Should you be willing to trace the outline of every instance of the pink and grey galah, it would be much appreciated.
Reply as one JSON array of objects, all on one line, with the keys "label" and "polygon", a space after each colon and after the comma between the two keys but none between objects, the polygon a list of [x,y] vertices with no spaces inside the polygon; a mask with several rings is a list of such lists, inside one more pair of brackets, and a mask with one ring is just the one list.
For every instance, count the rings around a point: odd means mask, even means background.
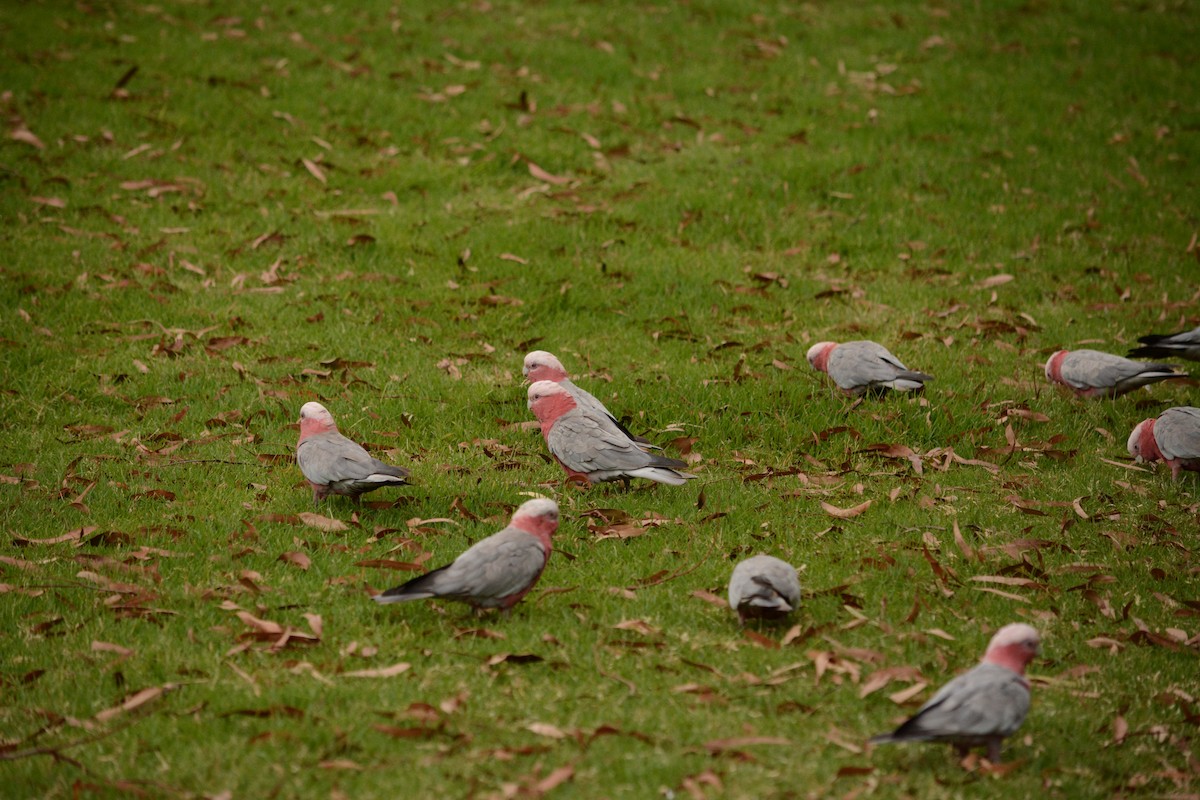
[{"label": "pink and grey galah", "polygon": [[740,625],[750,618],[781,619],[787,616],[799,606],[801,597],[801,588],[796,569],[781,559],[762,553],[740,561],[735,567],[729,580],[728,593],[730,607],[737,612]]},{"label": "pink and grey galah", "polygon": [[400,467],[386,464],[371,456],[361,445],[340,434],[331,413],[320,403],[308,402],[302,406],[300,414],[300,434],[296,451],[299,467],[313,489],[314,504],[331,494],[350,496],[358,500],[359,495],[387,486],[399,486],[408,484],[409,471]]},{"label": "pink and grey galah", "polygon": [[1200,408],[1181,406],[1166,409],[1156,418],[1147,419],[1139,423],[1131,433],[1127,444],[1130,454],[1139,462],[1152,462],[1162,460],[1170,467],[1173,478],[1178,479],[1182,470],[1200,471]]},{"label": "pink and grey galah", "polygon": [[551,453],[567,473],[568,479],[590,483],[641,478],[672,485],[681,485],[696,476],[679,471],[687,465],[682,461],[646,452],[624,434],[607,415],[581,408],[567,390],[554,381],[543,380],[532,383],[527,392],[528,406],[538,419],[543,436]]},{"label": "pink and grey galah", "polygon": [[1143,345],[1131,350],[1127,355],[1132,358],[1158,358],[1162,359],[1181,358],[1200,362],[1200,326],[1191,330],[1172,334],[1153,334],[1140,337],[1138,341]]},{"label": "pink and grey galah", "polygon": [[883,346],[873,341],[853,341],[844,343],[820,342],[809,348],[805,357],[815,369],[827,373],[842,392],[853,398],[867,393],[883,394],[889,389],[901,391],[922,390],[926,381],[934,380],[932,376],[924,373],[910,370]]},{"label": "pink and grey galah", "polygon": [[643,437],[633,434],[594,396],[571,381],[560,360],[554,355],[546,351],[539,350],[528,353],[523,360],[523,374],[531,384],[540,380],[549,380],[562,386],[574,399],[578,407],[590,412],[608,417],[618,429],[642,448],[661,449]]},{"label": "pink and grey galah", "polygon": [[961,757],[972,747],[986,746],[988,760],[995,764],[1000,762],[1002,740],[1016,731],[1022,723],[1030,707],[1030,687],[1025,675],[1026,666],[1040,651],[1040,637],[1038,631],[1027,624],[1016,623],[1003,626],[992,638],[980,664],[946,684],[912,716],[892,732],[871,737],[870,742],[876,744],[903,742],[945,742],[953,744]]},{"label": "pink and grey galah", "polygon": [[1187,379],[1189,375],[1176,371],[1176,365],[1138,362],[1116,355],[1089,349],[1073,350],[1058,350],[1045,363],[1045,375],[1050,382],[1067,387],[1080,397],[1117,397],[1149,384],[1172,379]]},{"label": "pink and grey galah", "polygon": [[386,604],[433,598],[439,598],[466,603],[474,608],[477,614],[496,607],[506,613],[536,585],[546,566],[552,551],[552,536],[559,524],[559,510],[556,502],[546,498],[537,498],[525,502],[517,508],[508,527],[474,544],[450,563],[373,597],[376,602]]}]

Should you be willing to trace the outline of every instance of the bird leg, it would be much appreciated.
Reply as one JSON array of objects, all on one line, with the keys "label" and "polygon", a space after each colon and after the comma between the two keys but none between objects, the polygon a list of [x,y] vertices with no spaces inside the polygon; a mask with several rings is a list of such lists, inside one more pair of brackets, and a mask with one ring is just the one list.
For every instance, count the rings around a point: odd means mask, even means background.
[{"label": "bird leg", "polygon": [[987,758],[993,765],[997,765],[1001,763],[1001,739],[998,737],[994,737],[988,740],[987,747]]}]

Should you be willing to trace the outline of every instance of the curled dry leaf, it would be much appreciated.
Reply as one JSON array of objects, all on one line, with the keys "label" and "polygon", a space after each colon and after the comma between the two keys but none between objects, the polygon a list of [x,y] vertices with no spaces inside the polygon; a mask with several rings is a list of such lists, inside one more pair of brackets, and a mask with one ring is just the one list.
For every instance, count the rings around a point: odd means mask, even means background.
[{"label": "curled dry leaf", "polygon": [[351,671],[342,673],[342,677],[355,678],[390,678],[405,673],[411,668],[411,664],[407,662],[400,662],[391,666],[383,668],[368,669]]},{"label": "curled dry leaf", "polygon": [[820,504],[823,510],[830,515],[836,518],[843,519],[849,519],[860,515],[866,511],[872,504],[872,500],[868,500],[854,507],[846,509],[840,508],[823,501]]},{"label": "curled dry leaf", "polygon": [[531,175],[535,178],[544,182],[556,185],[563,185],[569,183],[571,179],[568,177],[553,175],[535,163],[527,160],[527,167]]},{"label": "curled dry leaf", "polygon": [[540,722],[534,722],[526,726],[528,730],[540,736],[556,739],[567,738],[567,734],[553,724]]},{"label": "curled dry leaf", "polygon": [[311,565],[311,558],[302,552],[289,551],[281,554],[277,560],[286,563],[292,564],[303,570],[308,570]]},{"label": "curled dry leaf", "polygon": [[323,531],[330,532],[344,531],[349,529],[346,524],[338,520],[334,519],[312,512],[302,512],[297,516],[305,525],[316,528]]}]

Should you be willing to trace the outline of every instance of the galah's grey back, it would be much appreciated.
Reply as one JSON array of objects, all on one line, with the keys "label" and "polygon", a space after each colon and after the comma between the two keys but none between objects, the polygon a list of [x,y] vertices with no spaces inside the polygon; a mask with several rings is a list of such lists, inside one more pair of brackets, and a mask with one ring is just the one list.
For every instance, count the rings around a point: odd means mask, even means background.
[{"label": "galah's grey back", "polygon": [[623,433],[640,447],[658,450],[662,449],[643,437],[634,434],[593,395],[573,382],[570,378],[561,362],[554,354],[541,350],[528,353],[523,361],[523,374],[532,382],[539,380],[550,380],[557,383],[571,395],[578,407],[596,415],[607,417]]},{"label": "galah's grey back", "polygon": [[796,569],[781,559],[763,554],[759,554],[739,562],[735,567],[729,580],[728,593],[730,607],[738,613],[739,621],[743,623],[749,618],[762,618],[773,619],[785,617],[799,606],[801,598],[801,588]]},{"label": "galah's grey back", "polygon": [[1191,461],[1200,460],[1200,408],[1184,406],[1168,408],[1159,415],[1153,429],[1153,434],[1159,450],[1165,460]]},{"label": "galah's grey back", "polygon": [[1131,350],[1127,355],[1132,358],[1151,358],[1162,359],[1181,358],[1200,362],[1200,326],[1191,330],[1172,334],[1153,334],[1140,337],[1139,342],[1143,345]]},{"label": "galah's grey back", "polygon": [[1002,740],[1016,731],[1025,718],[1030,706],[1029,684],[1024,674],[1027,665],[1040,651],[1040,636],[1037,630],[1024,623],[1013,623],[1000,628],[992,638],[980,664],[944,685],[911,717],[894,730],[871,738],[871,743],[916,742],[951,742],[962,756],[972,747],[986,745],[989,761],[999,763]]},{"label": "galah's grey back", "polygon": [[314,503],[333,493],[353,497],[387,486],[399,486],[408,484],[409,470],[385,463],[373,457],[359,444],[341,434],[337,429],[331,414],[320,403],[310,402],[301,408],[301,434],[296,453],[299,467],[314,490]]},{"label": "galah's grey back", "polygon": [[493,608],[509,609],[534,587],[543,572],[551,553],[550,535],[558,525],[558,506],[551,499],[539,498],[523,504],[514,515],[513,522],[502,530],[474,544],[448,565],[434,570],[375,596],[374,601],[385,604],[432,598],[440,598],[467,603],[478,610]]},{"label": "galah's grey back", "polygon": [[982,663],[947,683],[913,716],[893,732],[871,738],[873,743],[908,741],[950,741],[969,746],[985,744],[994,737],[1005,738],[1017,730],[1024,720],[1030,707],[1030,693],[1025,678],[1009,669],[992,664]]},{"label": "galah's grey back", "polygon": [[851,396],[858,396],[869,392],[880,393],[890,389],[900,391],[913,391],[922,389],[927,381],[933,380],[933,376],[909,369],[884,346],[870,340],[860,340],[836,344],[828,353],[825,370],[841,390]]},{"label": "galah's grey back", "polygon": [[1089,349],[1058,351],[1047,361],[1045,371],[1049,380],[1069,387],[1081,396],[1095,397],[1099,396],[1116,397],[1150,384],[1165,380],[1188,378],[1186,374],[1177,372],[1173,364],[1137,362],[1117,355]]},{"label": "galah's grey back", "polygon": [[646,452],[619,430],[607,416],[577,408],[557,418],[546,436],[547,445],[553,455],[568,469],[585,474],[590,482],[600,482],[632,477],[640,477],[671,485],[682,485],[695,476],[679,471],[687,466],[683,461]]}]

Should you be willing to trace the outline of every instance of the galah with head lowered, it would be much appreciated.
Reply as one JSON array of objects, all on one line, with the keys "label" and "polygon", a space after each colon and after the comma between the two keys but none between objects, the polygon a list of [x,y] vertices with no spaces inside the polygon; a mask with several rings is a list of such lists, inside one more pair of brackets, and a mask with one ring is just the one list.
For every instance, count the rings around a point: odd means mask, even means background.
[{"label": "galah with head lowered", "polygon": [[1045,375],[1051,382],[1067,387],[1081,397],[1107,397],[1114,398],[1146,385],[1170,379],[1185,379],[1190,376],[1175,371],[1176,365],[1138,362],[1116,355],[1088,349],[1070,351],[1066,350],[1057,351],[1046,361]]},{"label": "galah with head lowered", "polygon": [[383,604],[433,598],[439,598],[467,603],[478,612],[497,607],[506,613],[534,587],[542,574],[552,551],[552,535],[558,527],[559,513],[557,502],[544,497],[524,502],[515,512],[508,527],[474,544],[450,563],[373,597],[376,602]]},{"label": "galah with head lowered", "polygon": [[1016,623],[1003,626],[992,638],[980,664],[946,684],[910,718],[890,733],[878,735],[869,740],[876,744],[913,741],[947,742],[953,744],[961,757],[972,747],[986,746],[988,760],[995,764],[1000,762],[1001,742],[1019,728],[1030,708],[1030,686],[1024,674],[1027,664],[1039,653],[1040,639],[1038,631],[1027,624]]},{"label": "galah with head lowered", "polygon": [[810,347],[806,355],[808,361],[815,369],[827,373],[842,392],[851,397],[861,396],[866,393],[881,394],[890,389],[901,391],[923,390],[925,382],[933,379],[932,375],[910,370],[883,346],[873,341],[852,341],[843,343],[821,342]]},{"label": "galah with head lowered", "polygon": [[386,464],[373,457],[359,444],[340,434],[330,412],[321,403],[309,402],[302,406],[300,416],[300,434],[296,451],[299,467],[313,489],[314,504],[331,494],[350,496],[357,500],[361,494],[387,486],[408,485],[409,471],[400,467]]},{"label": "galah with head lowered", "polygon": [[1131,350],[1127,355],[1132,358],[1181,358],[1200,362],[1200,326],[1191,330],[1172,334],[1153,334],[1140,337],[1138,341],[1143,345]]},{"label": "galah with head lowered", "polygon": [[729,580],[728,595],[730,607],[737,612],[741,625],[749,618],[780,619],[785,617],[798,607],[801,599],[801,588],[796,569],[781,559],[763,554],[759,554],[739,562],[735,567]]},{"label": "galah with head lowered", "polygon": [[571,381],[559,359],[549,352],[540,350],[527,353],[523,363],[523,374],[531,384],[540,380],[548,380],[559,384],[573,397],[578,407],[587,411],[608,417],[618,429],[642,448],[661,449],[644,438],[633,434],[594,396]]},{"label": "galah with head lowered", "polygon": [[1158,417],[1144,420],[1133,429],[1127,443],[1129,452],[1138,462],[1164,460],[1171,469],[1173,478],[1178,479],[1182,470],[1200,471],[1200,408],[1183,406],[1166,409]]},{"label": "galah with head lowered", "polygon": [[539,420],[542,434],[551,453],[565,470],[570,480],[584,480],[593,483],[638,477],[673,485],[682,485],[694,476],[678,470],[687,466],[685,462],[645,452],[619,430],[608,416],[581,408],[567,390],[557,383],[543,379],[532,384],[527,391],[528,406]]}]

